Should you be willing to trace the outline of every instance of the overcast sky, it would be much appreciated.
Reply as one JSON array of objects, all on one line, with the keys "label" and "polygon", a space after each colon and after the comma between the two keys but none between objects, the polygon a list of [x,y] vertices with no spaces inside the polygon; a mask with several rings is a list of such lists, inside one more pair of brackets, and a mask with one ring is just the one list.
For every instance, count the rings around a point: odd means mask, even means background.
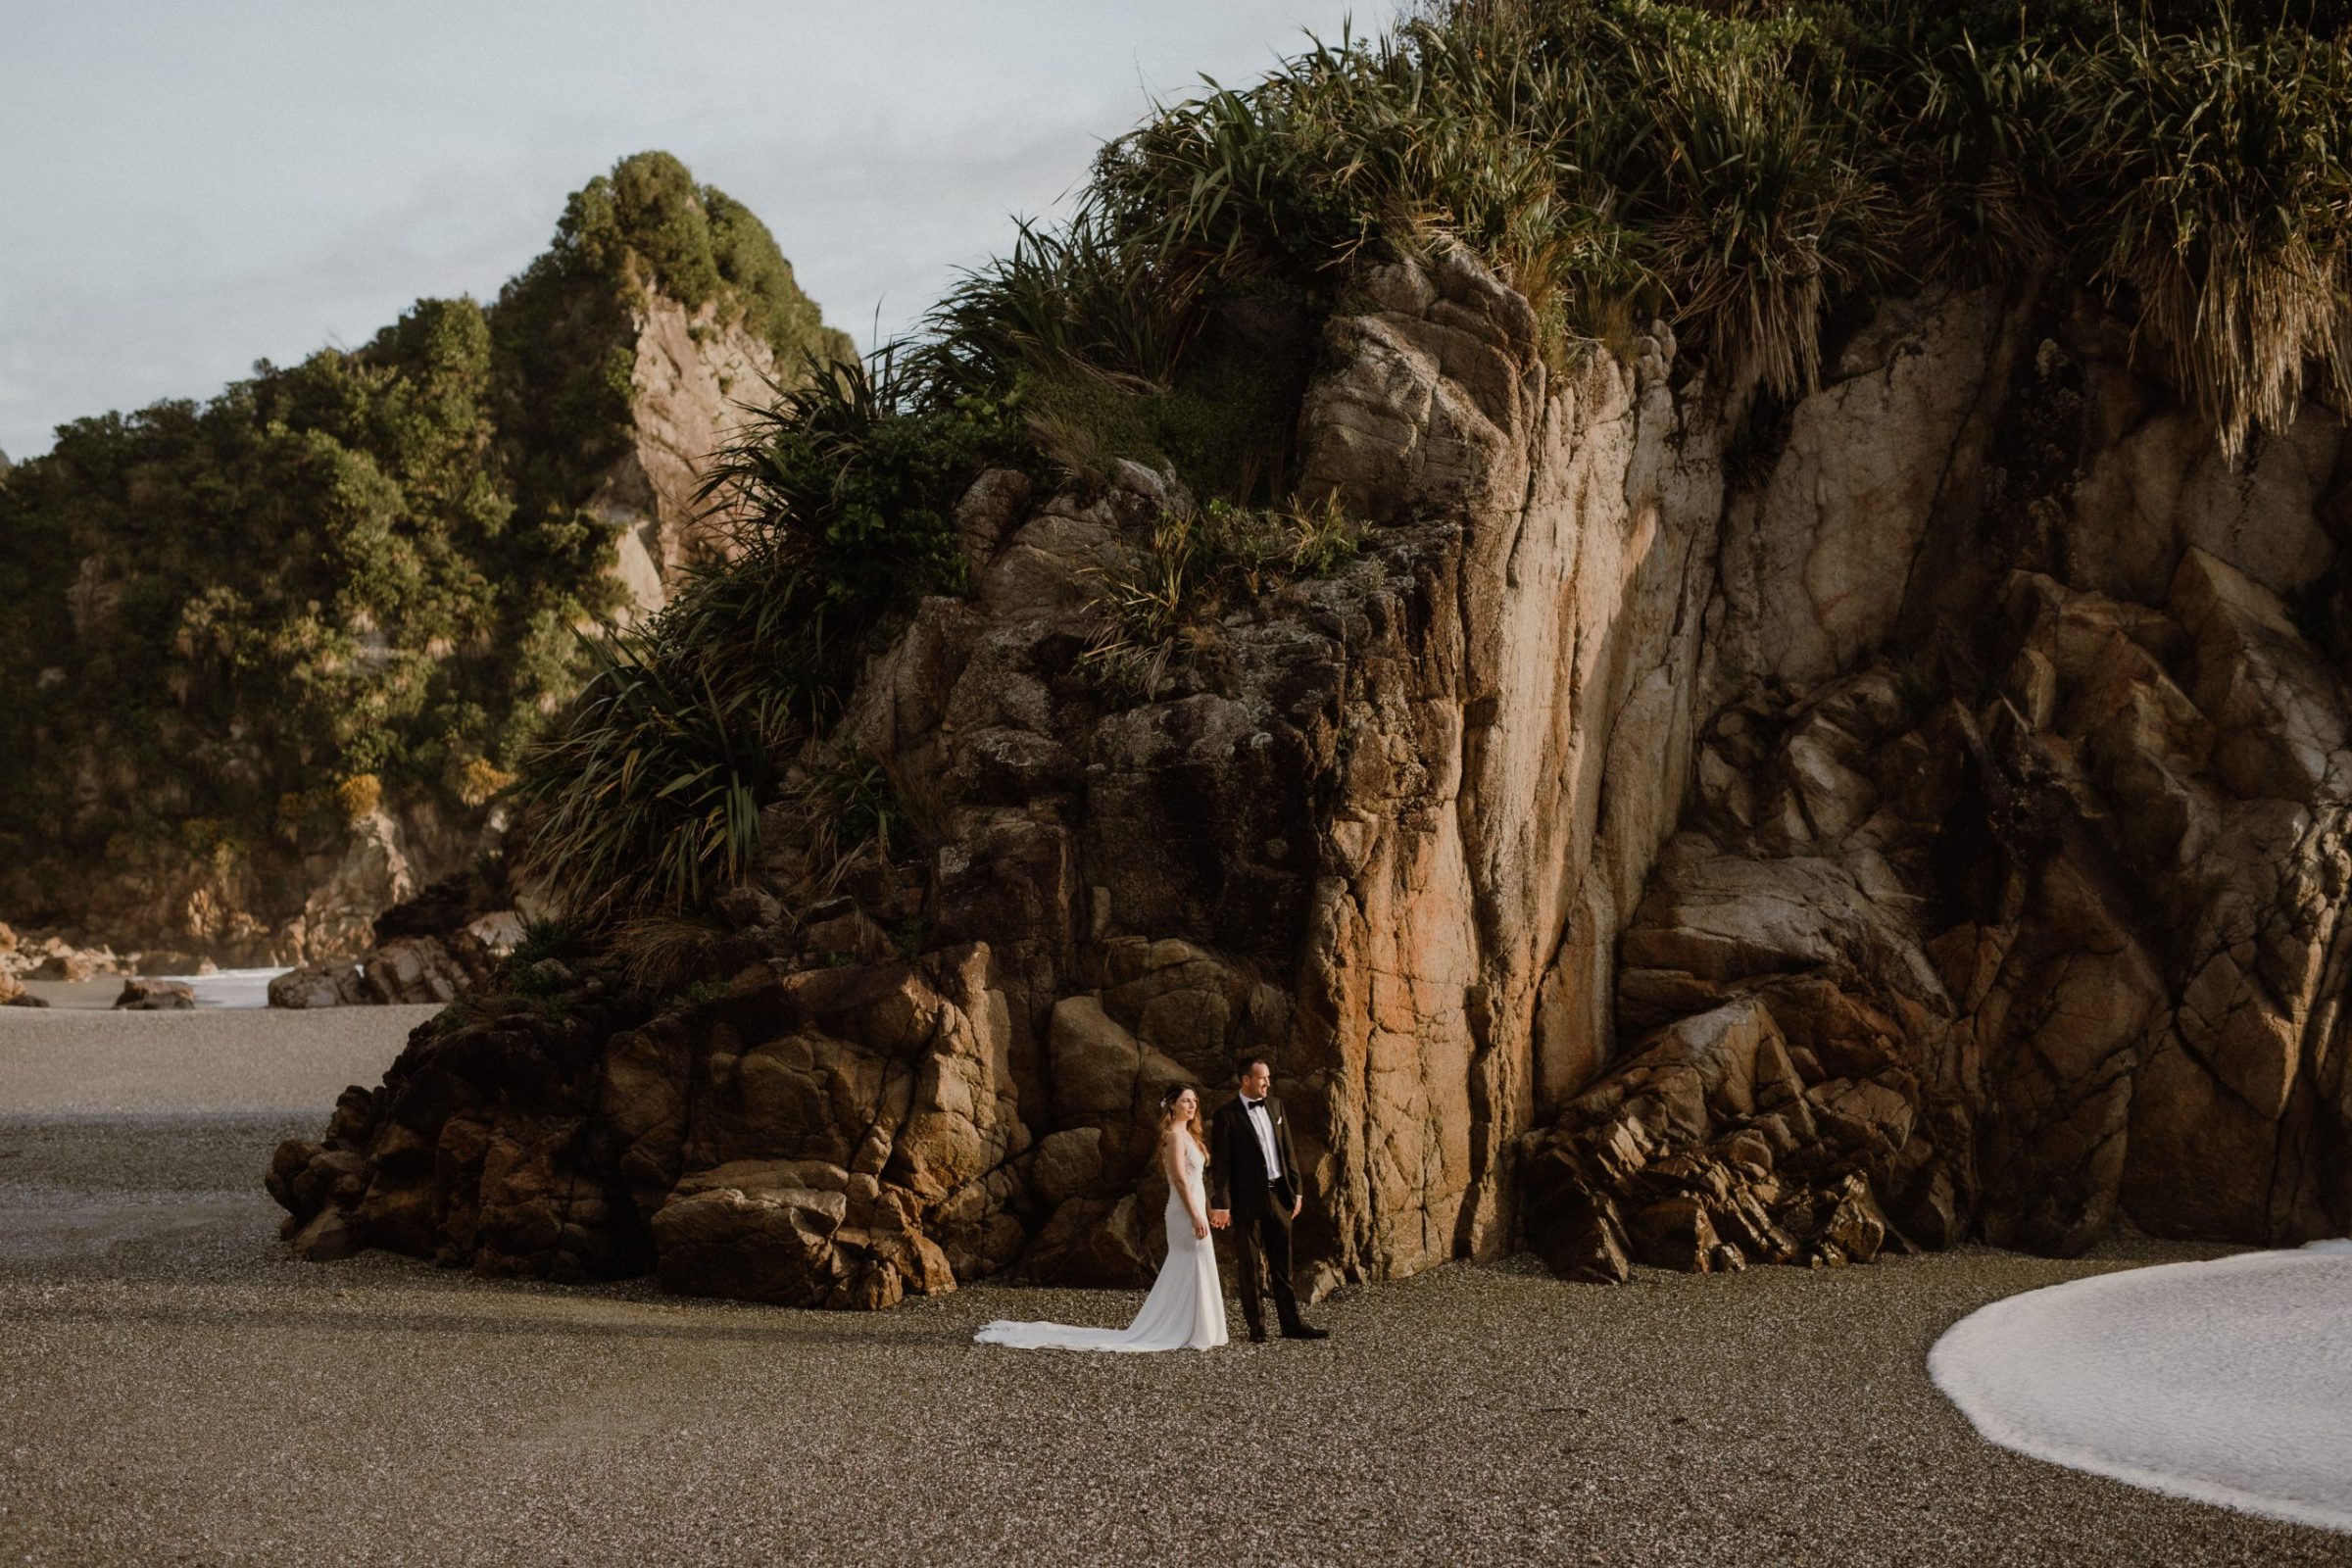
[{"label": "overcast sky", "polygon": [[1046,214],[1082,177],[1093,149],[1205,74],[1244,82],[1353,16],[1361,32],[1392,15],[1390,0],[0,0],[0,449],[17,459],[47,450],[58,421],[169,397],[207,397],[262,358],[290,363],[321,345],[362,343],[416,296],[469,293],[484,299],[546,245],[566,194],[630,152],[662,147],[764,219],[829,320],[867,345],[906,327],[966,268],[1006,246],[1013,216]]}]

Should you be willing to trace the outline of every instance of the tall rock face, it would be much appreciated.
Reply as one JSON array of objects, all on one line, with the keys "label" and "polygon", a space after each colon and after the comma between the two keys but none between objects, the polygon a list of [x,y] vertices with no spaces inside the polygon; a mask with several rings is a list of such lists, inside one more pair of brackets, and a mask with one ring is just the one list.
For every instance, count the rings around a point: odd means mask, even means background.
[{"label": "tall rock face", "polygon": [[1226,1085],[1242,1053],[1271,1056],[1309,1176],[1300,1260],[1319,1287],[1533,1246],[1565,1274],[1612,1279],[1634,1258],[1693,1269],[1854,1259],[1972,1237],[2064,1252],[2124,1218],[2170,1233],[2286,1242],[2352,1225],[2352,1071],[2342,1036],[2346,693],[2335,418],[2318,410],[2232,470],[2163,392],[2130,374],[2116,323],[2070,303],[1963,293],[1888,302],[1836,348],[1818,390],[1785,407],[1698,374],[1658,326],[1625,354],[1552,367],[1528,302],[1460,254],[1367,270],[1335,320],[1298,429],[1303,481],[1369,526],[1362,554],[1332,576],[1282,581],[1185,637],[1143,701],[1086,673],[1104,576],[1129,568],[1184,494],[1141,467],[1044,496],[1012,472],[984,475],[958,513],[974,589],[929,601],[867,665],[846,719],[805,767],[888,769],[923,841],[832,866],[816,899],[807,822],[771,812],[764,882],[729,894],[704,990],[653,1016],[550,960],[516,993],[428,1024],[380,1087],[348,1092],[324,1140],[285,1145],[270,1177],[304,1252],[388,1245],[495,1272],[659,1273],[674,1289],[871,1306],[1004,1267],[1066,1282],[1132,1283],[1155,1255],[1152,1106],[1168,1084]]},{"label": "tall rock face", "polygon": [[1408,586],[1382,584],[1390,635],[1348,655],[1338,723],[1352,741],[1332,767],[1310,838],[1315,854],[1286,1068],[1327,1115],[1322,1173],[1333,1236],[1330,1266],[1346,1277],[1407,1272],[1453,1255],[1486,1255],[1508,1244],[1514,1140],[1593,1071],[1610,1026],[1609,946],[1684,793],[1700,647],[1696,603],[1710,577],[1723,492],[1716,432],[1697,402],[1671,393],[1672,342],[1649,338],[1630,368],[1603,361],[1556,381],[1537,352],[1535,318],[1523,300],[1459,259],[1376,272],[1364,292],[1377,309],[1332,324],[1341,368],[1313,390],[1306,413],[1304,478],[1376,524],[1421,536]]},{"label": "tall rock face", "polygon": [[696,310],[663,293],[652,290],[629,315],[630,397],[625,447],[598,481],[586,509],[614,532],[613,573],[627,596],[623,619],[660,610],[683,568],[723,549],[723,520],[695,499],[710,459],[740,421],[736,404],[765,395],[770,385],[797,376],[800,367],[782,362],[775,346],[738,321],[722,320],[715,300]]},{"label": "tall rock face", "polygon": [[659,609],[681,567],[722,548],[725,521],[697,509],[696,476],[738,420],[737,403],[845,352],[757,220],[663,154],[640,154],[573,194],[552,247],[489,304],[425,300],[358,351],[326,350],[292,368],[265,367],[207,405],[174,403],[65,425],[55,451],[0,474],[0,906],[18,925],[57,928],[155,966],[195,961],[313,963],[366,950],[377,915],[470,863],[496,841],[493,800],[538,726],[569,697],[580,671],[575,629]]},{"label": "tall rock face", "polygon": [[[2339,1233],[2352,1223],[2352,1120],[2342,1025],[2346,689],[2336,578],[2341,424],[2318,409],[2230,470],[2197,425],[2126,368],[2123,331],[2094,313],[1940,301],[1906,354],[1800,404],[1772,475],[1728,510],[1691,796],[1617,948],[1618,1040],[1631,1053],[1527,1143],[1530,1235],[1564,1272],[1611,1277],[1632,1257],[1699,1267],[1745,1258],[1831,1261],[1972,1237],[2042,1251],[2080,1251],[2123,1218],[2163,1234],[2278,1243]],[[1874,474],[1876,537],[1841,541],[1832,523],[1845,496],[1820,482],[1828,456]],[[1859,402],[1882,412],[1839,436],[1816,422]],[[1889,399],[1907,378],[1922,390],[1905,415]]]}]

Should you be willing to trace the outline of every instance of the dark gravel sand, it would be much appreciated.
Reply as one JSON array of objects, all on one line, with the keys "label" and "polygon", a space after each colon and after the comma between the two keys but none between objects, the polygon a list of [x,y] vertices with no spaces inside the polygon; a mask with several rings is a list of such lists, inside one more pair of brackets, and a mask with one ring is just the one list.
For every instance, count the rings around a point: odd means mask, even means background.
[{"label": "dark gravel sand", "polygon": [[[1643,1563],[2352,1564],[2352,1538],[2261,1521],[2044,1465],[1984,1445],[1926,1380],[1924,1354],[1943,1328],[1984,1301],[2087,1272],[2202,1253],[2149,1245],[2065,1264],[1978,1250],[1820,1274],[1765,1269],[1720,1279],[1645,1275],[1624,1290],[1563,1285],[1520,1266],[1463,1267],[1340,1295],[1316,1309],[1333,1341],[1129,1358],[975,1348],[967,1336],[992,1316],[1123,1322],[1135,1296],[983,1287],[867,1317],[667,1298],[642,1286],[580,1290],[481,1282],[382,1255],[310,1266],[283,1257],[258,1175],[278,1137],[316,1131],[338,1081],[380,1071],[416,1013],[350,1012],[133,1019],[138,1036],[71,1037],[37,1014],[0,1030],[0,1563],[848,1563],[1438,1560]],[[147,1031],[242,1018],[217,1039]],[[74,1090],[70,1053],[109,1087]],[[297,1083],[270,1083],[273,1053]]]}]

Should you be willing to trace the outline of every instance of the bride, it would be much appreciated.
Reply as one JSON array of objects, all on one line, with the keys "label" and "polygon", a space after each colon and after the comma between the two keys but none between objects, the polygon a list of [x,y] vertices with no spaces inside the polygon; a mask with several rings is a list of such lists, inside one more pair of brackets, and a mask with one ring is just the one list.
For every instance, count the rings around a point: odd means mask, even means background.
[{"label": "bride", "polygon": [[1170,1190],[1164,1212],[1168,1253],[1141,1310],[1125,1330],[1076,1327],[1048,1322],[994,1321],[977,1331],[976,1342],[1024,1348],[1061,1348],[1127,1352],[1217,1348],[1227,1344],[1225,1302],[1210,1236],[1202,1175],[1207,1161],[1197,1092],[1188,1087],[1171,1090],[1160,1101],[1159,1161]]}]

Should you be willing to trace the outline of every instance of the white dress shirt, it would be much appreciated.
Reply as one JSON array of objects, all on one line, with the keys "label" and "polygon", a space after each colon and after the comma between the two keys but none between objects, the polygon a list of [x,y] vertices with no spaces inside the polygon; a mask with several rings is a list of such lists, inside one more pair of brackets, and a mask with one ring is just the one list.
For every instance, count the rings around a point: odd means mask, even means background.
[{"label": "white dress shirt", "polygon": [[1269,1181],[1279,1181],[1282,1176],[1270,1115],[1264,1100],[1253,1102],[1245,1101],[1244,1108],[1247,1122],[1250,1126],[1263,1152]]}]

